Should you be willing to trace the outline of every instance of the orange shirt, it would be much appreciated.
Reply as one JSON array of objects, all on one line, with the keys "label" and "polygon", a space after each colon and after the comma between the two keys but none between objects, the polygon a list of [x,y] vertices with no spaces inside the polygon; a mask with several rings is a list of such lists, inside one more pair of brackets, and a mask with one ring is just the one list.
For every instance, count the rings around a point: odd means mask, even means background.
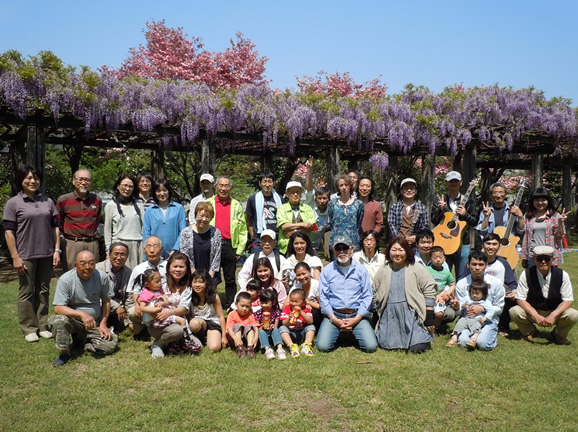
[{"label": "orange shirt", "polygon": [[235,324],[240,324],[244,326],[249,325],[254,325],[254,326],[258,325],[257,321],[252,312],[251,312],[244,317],[240,317],[237,310],[231,312],[228,316],[226,325],[227,329],[233,328]]}]

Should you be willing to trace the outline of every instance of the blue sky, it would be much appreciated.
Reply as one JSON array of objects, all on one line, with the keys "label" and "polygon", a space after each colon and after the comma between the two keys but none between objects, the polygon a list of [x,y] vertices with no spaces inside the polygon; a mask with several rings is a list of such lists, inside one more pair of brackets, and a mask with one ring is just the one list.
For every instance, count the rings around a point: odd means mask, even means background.
[{"label": "blue sky", "polygon": [[573,0],[555,1],[520,0],[452,1],[301,1],[195,1],[101,0],[97,2],[22,0],[0,0],[0,52],[15,49],[26,55],[35,55],[41,50],[50,50],[72,66],[87,65],[95,69],[104,64],[117,68],[127,56],[129,48],[144,42],[145,21],[165,19],[168,27],[182,27],[189,36],[201,36],[208,51],[223,51],[239,30],[256,43],[259,53],[269,58],[266,75],[274,88],[295,88],[297,76],[314,75],[319,71],[350,73],[357,82],[365,82],[379,76],[389,87],[389,93],[398,93],[408,83],[427,86],[434,91],[461,81],[466,87],[495,84],[522,88],[532,85],[544,91],[547,97],[561,96],[573,99],[573,106],[578,106],[578,30],[578,2]]}]

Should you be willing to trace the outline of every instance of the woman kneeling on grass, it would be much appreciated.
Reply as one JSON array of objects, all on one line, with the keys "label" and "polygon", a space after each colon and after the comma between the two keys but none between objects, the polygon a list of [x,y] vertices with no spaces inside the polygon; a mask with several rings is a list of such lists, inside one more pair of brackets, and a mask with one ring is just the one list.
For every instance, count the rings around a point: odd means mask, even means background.
[{"label": "woman kneeling on grass", "polygon": [[393,237],[387,246],[386,255],[389,261],[387,265],[378,271],[375,278],[374,299],[379,318],[376,330],[379,347],[390,350],[403,349],[418,353],[428,350],[433,339],[432,333],[434,329],[434,309],[437,286],[434,279],[424,266],[416,264],[413,252],[407,241],[399,237]]},{"label": "woman kneeling on grass", "polygon": [[192,277],[192,292],[191,311],[193,317],[190,322],[190,330],[213,352],[217,352],[228,344],[226,329],[226,324],[223,312],[221,301],[219,297],[212,277],[207,270],[196,270]]},{"label": "woman kneeling on grass", "polygon": [[[186,255],[180,252],[174,252],[169,258],[167,263],[166,286],[162,286],[169,304],[174,309],[164,309],[155,315],[155,319],[160,320],[165,320],[171,315],[184,316],[188,313],[190,308],[192,291],[190,286],[191,276],[189,261]],[[153,358],[165,357],[165,349],[174,354],[191,352],[198,353],[201,348],[200,341],[193,337],[189,337],[185,338],[185,332],[181,326],[177,324],[171,324],[163,328],[157,328],[149,324],[147,327],[149,333],[155,340],[151,346]]]}]

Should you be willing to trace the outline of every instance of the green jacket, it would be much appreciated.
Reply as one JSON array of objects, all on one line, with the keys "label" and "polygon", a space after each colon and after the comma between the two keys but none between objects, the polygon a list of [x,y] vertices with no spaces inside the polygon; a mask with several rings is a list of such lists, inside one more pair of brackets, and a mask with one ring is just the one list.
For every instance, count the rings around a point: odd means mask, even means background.
[{"label": "green jacket", "polygon": [[[279,233],[278,246],[281,253],[285,254],[287,250],[289,242],[289,238],[286,238],[281,228],[285,223],[292,223],[293,217],[293,212],[290,203],[284,203],[277,210],[276,219],[277,217],[277,226],[279,229]],[[308,204],[301,203],[299,206],[299,212],[303,222],[316,223],[316,217],[312,208]],[[311,231],[308,234],[311,239]]]},{"label": "green jacket", "polygon": [[[235,199],[231,198],[231,208],[230,227],[232,247],[236,250],[236,255],[243,255],[247,243],[248,235],[248,231],[246,223],[245,214],[242,205]],[[216,208],[215,203],[216,195],[206,200],[206,202],[212,203],[214,210]],[[215,211],[215,214],[210,223],[215,226],[216,209]]]}]

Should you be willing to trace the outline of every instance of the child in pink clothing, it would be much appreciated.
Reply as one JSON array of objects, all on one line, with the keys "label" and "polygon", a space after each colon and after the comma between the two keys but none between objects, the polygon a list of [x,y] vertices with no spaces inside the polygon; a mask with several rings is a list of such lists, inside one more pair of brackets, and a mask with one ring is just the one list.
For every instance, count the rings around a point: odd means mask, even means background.
[{"label": "child in pink clothing", "polygon": [[180,325],[185,329],[187,325],[185,318],[173,315],[162,321],[154,319],[154,315],[164,309],[172,309],[175,307],[169,306],[168,300],[162,288],[161,275],[157,270],[152,269],[148,269],[138,277],[136,283],[139,283],[143,288],[139,296],[139,300],[143,313],[143,324],[148,324],[152,322],[153,327],[162,328],[166,327],[171,324],[176,323]]}]

